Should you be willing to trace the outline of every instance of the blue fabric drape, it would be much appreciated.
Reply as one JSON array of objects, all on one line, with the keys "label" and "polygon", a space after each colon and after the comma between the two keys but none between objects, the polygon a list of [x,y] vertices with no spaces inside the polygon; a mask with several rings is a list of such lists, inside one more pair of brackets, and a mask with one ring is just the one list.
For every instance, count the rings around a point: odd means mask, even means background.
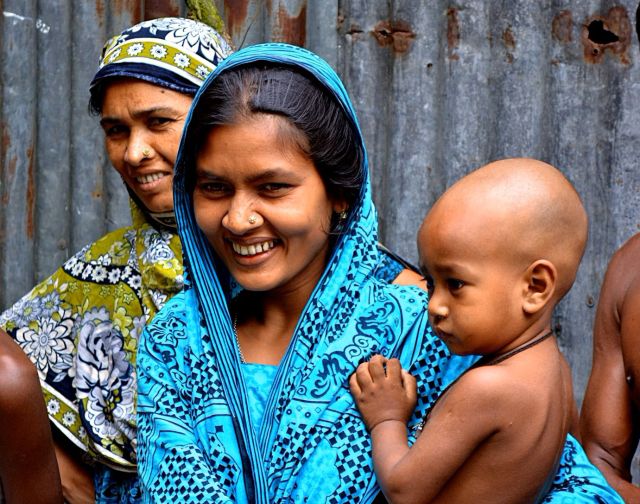
[{"label": "blue fabric drape", "polygon": [[[453,371],[448,349],[430,332],[426,315],[427,294],[415,288],[391,285],[375,278],[384,257],[377,247],[377,216],[372,202],[368,174],[343,232],[337,241],[324,272],[302,314],[290,344],[280,364],[269,394],[259,434],[254,430],[228,308],[231,293],[226,270],[218,262],[195,222],[190,194],[185,191],[185,177],[192,166],[185,166],[182,147],[175,174],[175,209],[184,250],[187,287],[154,320],[141,340],[138,358],[139,388],[139,467],[148,502],[160,502],[177,495],[183,502],[249,502],[252,494],[256,502],[292,501],[297,502],[370,502],[378,491],[372,468],[369,439],[348,389],[348,378],[359,362],[377,352],[399,356],[404,366],[419,375],[422,395],[427,402],[437,395],[448,375],[454,376],[467,366],[466,359],[454,359],[461,369]],[[303,49],[282,44],[265,44],[244,49],[227,59],[211,75],[204,85],[205,89],[222,71],[259,60],[297,66],[312,75],[334,95],[359,132],[358,122],[345,89],[334,71],[319,57]],[[192,107],[198,107],[199,93]],[[367,171],[366,154],[363,168]]]},{"label": "blue fabric drape", "polygon": [[[396,357],[417,378],[419,402],[409,427],[417,424],[442,389],[472,363],[473,358],[452,357],[427,324],[427,294],[416,287],[390,285],[376,277],[384,257],[377,247],[377,219],[367,176],[341,236],[337,240],[323,274],[304,309],[269,391],[260,428],[255,430],[227,303],[234,293],[226,269],[219,263],[196,223],[190,194],[185,190],[185,179],[194,167],[185,163],[184,140],[192,126],[190,113],[176,167],[174,193],[176,216],[185,254],[185,290],[173,298],[145,329],[138,351],[138,448],[140,476],[147,502],[254,502],[258,503],[287,502],[327,503],[331,502],[370,503],[379,492],[373,471],[370,440],[348,390],[348,378],[360,362],[377,352]],[[356,129],[360,131],[351,102],[337,75],[322,59],[303,49],[283,44],[263,44],[242,49],[224,61],[207,79],[193,103],[196,108],[201,94],[219,74],[235,67],[259,61],[291,65],[307,72],[333,94]],[[365,173],[368,169],[366,154],[363,161]]]}]

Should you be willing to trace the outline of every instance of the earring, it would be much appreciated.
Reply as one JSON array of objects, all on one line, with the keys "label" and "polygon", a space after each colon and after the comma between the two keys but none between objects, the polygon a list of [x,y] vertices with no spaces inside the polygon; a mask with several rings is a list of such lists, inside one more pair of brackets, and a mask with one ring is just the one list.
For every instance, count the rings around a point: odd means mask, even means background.
[{"label": "earring", "polygon": [[333,232],[336,233],[342,233],[345,225],[348,214],[346,209],[333,215],[337,216],[334,227]]},{"label": "earring", "polygon": [[146,147],[142,150],[141,154],[142,153],[143,158],[147,158],[150,157],[151,153],[151,150],[147,147]]},{"label": "earring", "polygon": [[248,218],[248,220],[249,224],[253,225],[254,224],[257,222],[257,216],[255,214],[251,214]]}]

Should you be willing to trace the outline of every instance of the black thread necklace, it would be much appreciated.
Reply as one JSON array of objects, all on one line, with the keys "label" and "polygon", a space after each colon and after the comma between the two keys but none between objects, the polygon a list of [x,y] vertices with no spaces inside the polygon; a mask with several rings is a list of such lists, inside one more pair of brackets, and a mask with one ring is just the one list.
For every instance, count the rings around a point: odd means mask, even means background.
[{"label": "black thread necklace", "polygon": [[554,331],[550,330],[541,336],[509,351],[503,354],[497,356],[493,358],[489,358],[485,360],[488,356],[486,356],[478,361],[473,367],[478,367],[482,366],[498,364],[511,357],[542,342],[552,335]]},{"label": "black thread necklace", "polygon": [[500,363],[521,352],[537,345],[550,337],[554,332],[550,330],[541,336],[503,354],[493,357],[485,355],[477,361],[465,371],[458,376],[455,380],[445,387],[433,403],[426,411],[421,421],[412,428],[416,437],[419,435],[428,419],[431,412],[437,403],[451,387],[453,387],[460,378],[469,371],[479,367],[493,365]]}]

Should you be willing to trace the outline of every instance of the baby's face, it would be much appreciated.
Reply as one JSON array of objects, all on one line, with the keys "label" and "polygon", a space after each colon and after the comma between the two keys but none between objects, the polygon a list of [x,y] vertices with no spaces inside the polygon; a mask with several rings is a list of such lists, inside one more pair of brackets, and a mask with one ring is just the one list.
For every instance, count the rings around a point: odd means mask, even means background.
[{"label": "baby's face", "polygon": [[524,271],[510,259],[508,242],[497,247],[489,230],[476,227],[453,216],[439,216],[437,212],[427,216],[418,234],[418,244],[421,268],[426,279],[430,296],[428,310],[431,324],[436,333],[447,345],[452,352],[458,354],[490,354],[498,352],[513,339],[509,335],[517,334],[522,320],[522,300]]}]

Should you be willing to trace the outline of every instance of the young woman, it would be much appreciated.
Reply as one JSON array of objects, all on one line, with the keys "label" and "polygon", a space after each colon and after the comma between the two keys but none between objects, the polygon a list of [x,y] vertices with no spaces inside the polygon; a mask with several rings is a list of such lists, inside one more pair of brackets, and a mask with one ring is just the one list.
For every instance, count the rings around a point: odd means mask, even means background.
[{"label": "young woman", "polygon": [[[385,255],[378,250],[376,213],[371,198],[365,149],[353,108],[339,78],[324,61],[304,49],[283,44],[264,44],[243,49],[228,58],[213,72],[194,100],[176,164],[174,195],[178,228],[184,249],[186,285],[145,328],[138,351],[138,448],[140,476],[147,502],[323,502],[371,502],[379,491],[373,471],[370,440],[348,390],[348,379],[359,363],[375,353],[396,357],[417,378],[419,402],[408,426],[414,428],[442,388],[470,364],[470,358],[451,357],[443,343],[433,335],[427,321],[427,293],[416,287],[393,285],[376,278]],[[568,444],[554,486],[559,502],[589,487],[588,461],[577,444]],[[579,464],[584,472],[575,478],[570,470]]]},{"label": "young woman", "polygon": [[376,351],[397,356],[420,377],[427,398],[440,388],[448,373],[457,374],[442,343],[431,335],[426,319],[426,293],[414,287],[390,285],[375,278],[384,256],[378,249],[376,213],[371,198],[366,156],[356,117],[340,80],[322,60],[304,49],[280,44],[268,44],[245,49],[209,81],[194,103],[176,166],[174,197],[185,257],[189,286],[165,306],[142,337],[139,353],[139,468],[149,502],[163,502],[171,496],[183,502],[292,502],[369,501],[379,492],[372,474],[369,439],[348,391],[348,378],[358,363]]}]

